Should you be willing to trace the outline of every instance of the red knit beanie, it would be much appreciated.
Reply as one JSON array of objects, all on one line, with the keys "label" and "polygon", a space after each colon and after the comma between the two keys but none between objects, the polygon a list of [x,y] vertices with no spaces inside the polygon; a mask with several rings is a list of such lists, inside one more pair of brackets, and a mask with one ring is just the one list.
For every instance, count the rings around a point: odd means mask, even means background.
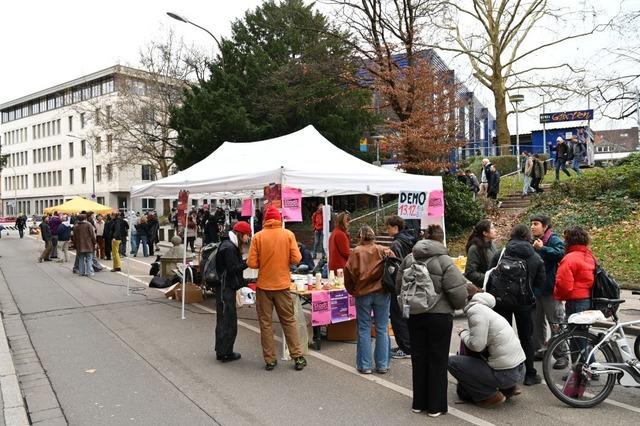
[{"label": "red knit beanie", "polygon": [[233,227],[233,231],[243,234],[247,235],[251,235],[251,228],[250,224],[244,221],[238,221]]},{"label": "red knit beanie", "polygon": [[273,206],[269,206],[266,211],[264,215],[264,222],[265,222],[271,219],[274,219],[278,221],[282,221],[282,218],[280,213],[277,208]]}]

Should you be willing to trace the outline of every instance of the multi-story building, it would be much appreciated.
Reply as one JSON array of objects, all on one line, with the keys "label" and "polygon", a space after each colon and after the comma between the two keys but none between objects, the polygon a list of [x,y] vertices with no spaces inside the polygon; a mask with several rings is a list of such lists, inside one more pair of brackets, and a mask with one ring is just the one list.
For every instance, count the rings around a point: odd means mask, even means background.
[{"label": "multi-story building", "polygon": [[596,153],[611,153],[634,152],[640,150],[639,137],[639,132],[638,127],[632,127],[627,129],[605,130],[601,130],[595,131],[595,147]]},{"label": "multi-story building", "polygon": [[[132,164],[122,168],[114,159],[118,154],[118,139],[99,123],[100,114],[108,120],[119,93],[125,81],[130,83],[133,75],[140,75],[140,71],[121,66],[114,66],[0,105],[0,129],[1,155],[7,158],[0,177],[0,201],[3,215],[9,216],[21,212],[28,214],[40,214],[47,207],[57,205],[76,196],[91,198],[100,203],[120,209],[148,210],[156,207],[156,199],[130,199],[131,186],[155,179],[155,172],[149,164]],[[93,113],[92,106],[99,103],[105,109]]]}]

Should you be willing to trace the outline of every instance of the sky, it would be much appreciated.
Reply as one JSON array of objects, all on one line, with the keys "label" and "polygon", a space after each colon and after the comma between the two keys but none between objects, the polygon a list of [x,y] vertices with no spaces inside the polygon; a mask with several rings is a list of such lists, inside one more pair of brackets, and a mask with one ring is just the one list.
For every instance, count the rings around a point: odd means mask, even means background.
[{"label": "sky", "polygon": [[[229,36],[232,22],[260,4],[262,0],[213,0],[205,1],[183,0],[179,2],[162,0],[114,0],[106,2],[71,0],[37,0],[25,1],[10,0],[0,2],[0,61],[0,104],[117,64],[136,66],[139,48],[155,38],[162,38],[163,32],[170,28],[187,43],[206,51],[216,52],[213,40],[203,31],[190,25],[169,18],[165,12],[170,11],[184,16],[219,36]],[[607,34],[565,44],[538,57],[534,61],[561,60],[586,63],[594,74],[615,67],[610,58],[600,54],[602,48],[627,43],[618,34]],[[619,8],[640,10],[640,0],[608,0],[600,3],[597,17],[603,19],[614,15]],[[520,127],[522,133],[541,128],[538,119],[541,110],[520,114]],[[591,128],[600,129],[622,128],[637,125],[635,120],[618,121],[604,120],[597,117]],[[547,112],[587,109],[586,98],[567,103],[547,106]],[[468,66],[464,60],[442,54],[461,74],[468,73]],[[492,104],[490,92],[469,80],[468,85],[488,104]],[[554,34],[554,28],[543,28],[540,35]],[[510,116],[510,131],[515,132],[515,116]],[[528,95],[524,104],[534,101]],[[571,0],[570,4],[576,4],[578,0]]]}]

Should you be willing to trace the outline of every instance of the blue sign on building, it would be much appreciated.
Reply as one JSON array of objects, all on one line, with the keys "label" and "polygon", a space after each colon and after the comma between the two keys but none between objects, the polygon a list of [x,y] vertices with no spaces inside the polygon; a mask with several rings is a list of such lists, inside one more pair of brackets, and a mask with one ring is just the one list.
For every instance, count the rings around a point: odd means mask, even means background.
[{"label": "blue sign on building", "polygon": [[574,121],[589,120],[593,119],[594,115],[594,109],[589,109],[587,110],[571,111],[540,114],[540,123],[550,123],[557,122]]}]

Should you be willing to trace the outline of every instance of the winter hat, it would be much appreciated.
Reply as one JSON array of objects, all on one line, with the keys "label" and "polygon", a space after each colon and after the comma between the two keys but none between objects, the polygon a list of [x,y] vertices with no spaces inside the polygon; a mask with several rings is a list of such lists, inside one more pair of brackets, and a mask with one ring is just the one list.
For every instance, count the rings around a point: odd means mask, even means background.
[{"label": "winter hat", "polygon": [[563,138],[559,136],[558,138],[557,136],[556,142],[560,142],[565,140]]},{"label": "winter hat", "polygon": [[247,235],[251,235],[251,227],[247,222],[243,221],[238,221],[232,228],[235,232]]},{"label": "winter hat", "polygon": [[274,219],[278,221],[282,221],[282,218],[280,213],[277,208],[273,206],[269,206],[266,211],[264,215],[264,220],[265,222],[269,220]]}]

